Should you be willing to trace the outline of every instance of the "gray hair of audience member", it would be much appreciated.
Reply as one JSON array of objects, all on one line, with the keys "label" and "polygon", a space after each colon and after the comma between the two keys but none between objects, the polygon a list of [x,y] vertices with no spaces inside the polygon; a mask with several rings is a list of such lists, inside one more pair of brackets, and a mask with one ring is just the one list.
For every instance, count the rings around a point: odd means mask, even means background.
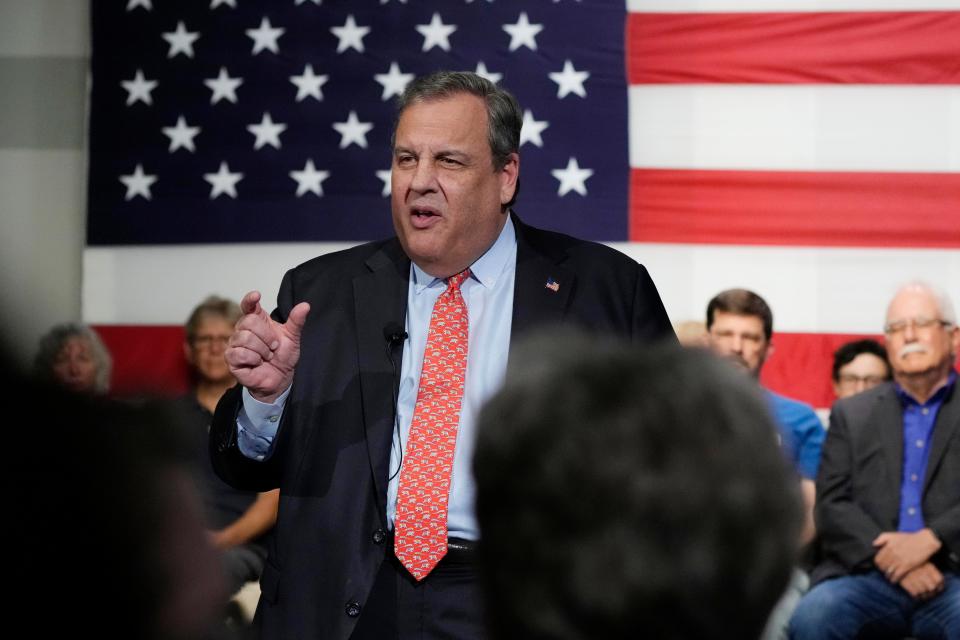
[{"label": "gray hair of audience member", "polygon": [[[488,121],[488,139],[495,171],[500,171],[507,163],[511,154],[519,152],[523,116],[518,102],[511,93],[483,77],[471,72],[438,71],[434,73],[418,77],[411,82],[396,101],[397,115],[393,130],[392,146],[394,146],[397,126],[405,109],[416,103],[442,99],[465,93],[480,97],[486,105]],[[503,206],[508,207],[515,203],[519,190],[519,179],[512,199]]]},{"label": "gray hair of audience member", "polygon": [[474,463],[480,531],[480,571],[493,638],[542,638],[578,640],[589,638],[757,638],[788,582],[797,553],[802,514],[798,484],[781,451],[768,407],[756,383],[705,351],[664,344],[646,349],[559,333],[544,335],[514,351],[504,388],[481,410]]},{"label": "gray hair of audience member", "polygon": [[242,315],[241,309],[238,303],[230,299],[211,294],[192,310],[185,324],[184,328],[187,341],[191,343],[196,336],[199,327],[208,317],[221,318],[232,325],[239,321]]},{"label": "gray hair of audience member", "polygon": [[46,381],[54,381],[53,367],[57,357],[70,339],[75,338],[81,338],[88,343],[94,360],[96,372],[93,392],[104,395],[109,389],[110,378],[112,367],[112,359],[108,350],[96,332],[86,324],[68,322],[57,325],[41,337],[38,347],[38,351],[34,361],[34,370],[37,378]]},{"label": "gray hair of audience member", "polygon": [[901,293],[907,291],[922,291],[929,294],[935,301],[941,316],[941,319],[955,326],[957,325],[957,318],[952,300],[944,289],[920,280],[915,280],[898,287],[890,302]]}]

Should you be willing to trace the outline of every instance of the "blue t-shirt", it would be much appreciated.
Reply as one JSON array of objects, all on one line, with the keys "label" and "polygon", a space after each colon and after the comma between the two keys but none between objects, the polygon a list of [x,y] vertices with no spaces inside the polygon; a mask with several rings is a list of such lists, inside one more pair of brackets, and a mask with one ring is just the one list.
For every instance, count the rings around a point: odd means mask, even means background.
[{"label": "blue t-shirt", "polygon": [[820,459],[821,448],[825,438],[825,429],[810,405],[786,397],[767,390],[767,394],[773,415],[781,434],[781,444],[787,456],[794,464],[800,475],[811,480],[815,479]]}]

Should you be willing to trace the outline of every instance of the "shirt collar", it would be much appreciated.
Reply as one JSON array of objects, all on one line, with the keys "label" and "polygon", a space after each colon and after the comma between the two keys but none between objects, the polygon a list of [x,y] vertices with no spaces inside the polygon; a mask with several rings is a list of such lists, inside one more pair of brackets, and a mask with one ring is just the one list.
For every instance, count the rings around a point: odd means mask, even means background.
[{"label": "shirt collar", "polygon": [[[948,377],[946,384],[936,391],[924,405],[937,404],[942,402],[952,390],[955,385],[957,379],[957,375],[956,371],[951,371]],[[911,404],[919,405],[919,403],[897,383],[895,383],[896,392],[901,401],[905,406]]]},{"label": "shirt collar", "polygon": [[[487,288],[492,288],[511,260],[516,254],[516,234],[512,218],[507,214],[507,220],[497,239],[492,246],[469,267],[471,271],[471,278]],[[413,281],[415,294],[420,294],[424,289],[444,283],[444,279],[430,276],[411,260],[411,277]]]}]

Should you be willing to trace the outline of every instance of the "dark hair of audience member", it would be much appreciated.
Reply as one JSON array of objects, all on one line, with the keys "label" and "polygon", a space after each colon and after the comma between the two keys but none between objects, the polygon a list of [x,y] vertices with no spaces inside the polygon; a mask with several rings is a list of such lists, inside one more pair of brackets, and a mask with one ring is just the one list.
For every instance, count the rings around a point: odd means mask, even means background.
[{"label": "dark hair of audience member", "polygon": [[773,325],[773,316],[772,311],[764,299],[750,290],[736,288],[722,291],[709,301],[706,312],[706,327],[708,331],[713,324],[716,311],[737,315],[754,316],[761,318],[763,325],[765,337],[767,341],[771,340]]},{"label": "dark hair of audience member", "polygon": [[14,573],[11,610],[28,622],[31,636],[63,637],[83,631],[100,638],[127,638],[173,640],[210,637],[225,596],[216,558],[202,524],[201,508],[192,479],[185,467],[189,455],[186,440],[170,425],[166,409],[151,405],[135,406],[71,394],[58,387],[26,380],[4,365],[1,376],[5,388],[32,410],[18,429],[12,467],[19,486],[14,492],[22,504],[11,516],[15,517]]},{"label": "dark hair of audience member", "polygon": [[663,639],[757,638],[786,585],[796,557],[802,511],[796,480],[783,457],[768,410],[754,382],[705,352],[666,345],[641,351],[624,344],[594,342],[558,333],[544,336],[517,351],[505,386],[481,412],[475,461],[481,572],[493,638],[577,639],[645,637]]},{"label": "dark hair of audience member", "polygon": [[846,343],[839,347],[833,354],[832,378],[835,382],[839,381],[839,377],[840,369],[850,363],[858,356],[864,353],[870,354],[876,356],[885,364],[887,373],[886,378],[888,381],[891,377],[891,369],[887,359],[886,349],[878,342],[872,339],[864,339]]}]

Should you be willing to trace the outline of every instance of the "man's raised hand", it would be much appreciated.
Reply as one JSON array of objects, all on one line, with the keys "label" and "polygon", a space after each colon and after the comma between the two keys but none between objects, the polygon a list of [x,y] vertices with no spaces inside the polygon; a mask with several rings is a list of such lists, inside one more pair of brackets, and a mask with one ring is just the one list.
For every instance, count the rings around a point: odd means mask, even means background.
[{"label": "man's raised hand", "polygon": [[291,309],[286,322],[282,324],[273,320],[260,305],[261,294],[257,291],[251,291],[245,295],[240,304],[243,315],[236,325],[225,354],[226,360],[234,377],[249,390],[253,397],[262,402],[271,402],[283,393],[292,383],[294,368],[300,356],[300,344],[301,332],[310,308],[309,303],[301,302]]}]

